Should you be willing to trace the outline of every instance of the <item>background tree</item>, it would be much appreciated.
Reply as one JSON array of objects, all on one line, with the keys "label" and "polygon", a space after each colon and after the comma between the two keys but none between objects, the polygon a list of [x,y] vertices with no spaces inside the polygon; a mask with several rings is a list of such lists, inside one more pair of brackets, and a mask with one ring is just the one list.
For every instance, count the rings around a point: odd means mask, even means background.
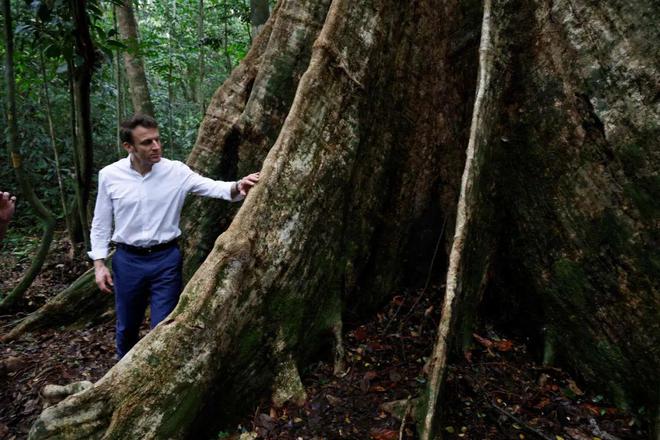
[{"label": "background tree", "polygon": [[18,148],[18,128],[16,102],[14,60],[14,46],[12,17],[10,0],[3,0],[3,11],[4,19],[3,24],[5,48],[5,83],[7,92],[6,101],[7,138],[6,143],[13,168],[21,189],[21,196],[27,199],[34,212],[42,222],[43,230],[40,247],[30,267],[18,284],[9,294],[4,297],[0,303],[0,310],[5,310],[16,302],[27,289],[37,275],[44,261],[52,240],[55,224],[55,219],[52,213],[44,206],[35,193],[29,176],[24,168],[23,157]]},{"label": "background tree", "polygon": [[141,53],[140,49],[138,33],[138,27],[135,19],[131,0],[126,0],[116,7],[118,27],[123,43],[128,47],[124,54],[124,64],[130,92],[134,112],[146,114],[154,117],[154,108],[150,96]]},{"label": "background tree", "polygon": [[252,38],[256,38],[256,37],[269,17],[270,9],[268,0],[250,0],[250,14],[251,34]]},{"label": "background tree", "polygon": [[89,19],[87,13],[87,0],[70,0],[70,7],[72,12],[75,47],[75,57],[68,60],[73,102],[73,124],[75,153],[74,158],[77,182],[75,188],[78,213],[82,228],[85,247],[90,249],[88,226],[90,222],[89,216],[93,169],[93,154],[90,91],[91,79],[95,62],[95,51],[89,28]]}]

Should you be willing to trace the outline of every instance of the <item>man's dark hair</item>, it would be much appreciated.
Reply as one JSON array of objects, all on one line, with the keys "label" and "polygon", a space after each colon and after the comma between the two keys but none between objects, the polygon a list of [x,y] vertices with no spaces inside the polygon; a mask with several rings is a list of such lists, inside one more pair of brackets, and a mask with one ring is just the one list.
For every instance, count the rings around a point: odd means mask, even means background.
[{"label": "man's dark hair", "polygon": [[139,126],[147,128],[158,128],[158,124],[156,120],[152,117],[148,115],[142,114],[135,114],[130,118],[122,122],[120,126],[120,141],[128,143],[132,145],[133,141],[132,133],[133,129]]}]

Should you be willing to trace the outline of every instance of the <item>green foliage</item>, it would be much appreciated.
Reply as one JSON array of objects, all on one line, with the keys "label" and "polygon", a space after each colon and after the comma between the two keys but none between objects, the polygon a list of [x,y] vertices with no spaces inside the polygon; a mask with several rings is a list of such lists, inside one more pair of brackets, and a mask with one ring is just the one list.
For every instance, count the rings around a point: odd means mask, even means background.
[{"label": "green foliage", "polygon": [[[87,4],[91,33],[97,54],[96,67],[92,79],[92,114],[95,168],[99,169],[125,154],[118,146],[116,137],[118,96],[124,109],[123,118],[132,112],[126,80],[116,81],[115,62],[123,51],[140,52],[144,58],[149,87],[160,122],[166,157],[184,161],[195,142],[197,130],[202,118],[200,95],[207,105],[213,93],[245,55],[250,45],[249,2],[242,0],[204,0],[204,35],[199,34],[199,2],[172,0],[155,2],[140,0],[136,2],[136,16],[140,33],[140,43],[130,46],[119,41],[113,15],[114,1],[90,0]],[[64,218],[60,201],[54,159],[46,115],[40,61],[43,57],[53,118],[56,144],[69,205],[73,200],[75,178],[72,139],[71,102],[67,64],[77,65],[83,61],[75,56],[72,16],[70,10],[70,0],[14,0],[12,6],[15,29],[15,63],[18,100],[19,147],[27,169],[32,175],[37,194],[60,219]],[[0,155],[0,180],[3,190],[19,192],[6,152]],[[13,228],[37,228],[36,219],[18,193],[19,201]],[[200,57],[204,55],[204,72],[200,72]],[[4,135],[5,120],[3,107],[2,130]],[[4,52],[5,42],[1,41],[0,52]],[[4,100],[4,86],[0,91],[0,97]]]}]

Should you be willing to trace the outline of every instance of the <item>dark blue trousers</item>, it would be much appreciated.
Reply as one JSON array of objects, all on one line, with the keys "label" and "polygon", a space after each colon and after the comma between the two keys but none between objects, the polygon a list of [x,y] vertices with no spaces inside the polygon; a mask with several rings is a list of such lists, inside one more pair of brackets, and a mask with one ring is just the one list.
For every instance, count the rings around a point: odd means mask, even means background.
[{"label": "dark blue trousers", "polygon": [[168,315],[176,307],[182,287],[182,278],[181,274],[182,260],[180,250],[175,246],[170,248],[143,255],[119,248],[112,260],[116,313],[116,345],[118,358],[122,357],[138,342],[138,334],[140,326],[144,319],[147,304],[150,303],[151,328],[153,328]]}]

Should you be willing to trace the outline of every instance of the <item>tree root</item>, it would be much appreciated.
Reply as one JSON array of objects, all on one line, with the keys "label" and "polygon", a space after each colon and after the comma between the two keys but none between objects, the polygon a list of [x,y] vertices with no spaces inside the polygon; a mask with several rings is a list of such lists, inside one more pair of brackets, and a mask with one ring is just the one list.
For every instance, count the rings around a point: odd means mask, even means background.
[{"label": "tree root", "polygon": [[83,391],[93,387],[93,383],[89,381],[80,381],[65,385],[61,385],[49,384],[44,387],[41,393],[41,396],[44,402],[44,409],[53,405],[63,400],[69,396]]},{"label": "tree root", "polygon": [[83,325],[112,319],[114,296],[100,292],[95,282],[93,268],[82,275],[72,284],[53,298],[40,308],[23,319],[8,333],[0,338],[4,342],[16,339],[27,332],[47,327],[51,327],[60,325],[73,326],[77,324]]},{"label": "tree root", "polygon": [[428,381],[426,408],[420,427],[421,440],[435,439],[440,411],[439,400],[444,380],[448,354],[452,346],[462,348],[460,339],[464,334],[469,334],[478,302],[484,287],[491,255],[494,248],[494,234],[490,227],[493,219],[488,216],[489,209],[484,209],[484,205],[489,198],[481,193],[491,191],[486,188],[490,182],[485,181],[481,171],[489,165],[493,150],[491,138],[502,87],[505,76],[502,70],[498,70],[496,62],[502,55],[502,23],[493,23],[493,2],[499,9],[506,0],[486,0],[484,4],[479,59],[479,70],[476,96],[473,110],[472,121],[457,211],[454,238],[450,254],[442,316],[438,328],[437,339],[430,361],[432,370]]},{"label": "tree root", "polygon": [[306,401],[307,396],[295,362],[289,354],[284,361],[280,363],[274,382],[272,398],[273,403],[277,408],[282,406],[288,401],[300,406]]}]

